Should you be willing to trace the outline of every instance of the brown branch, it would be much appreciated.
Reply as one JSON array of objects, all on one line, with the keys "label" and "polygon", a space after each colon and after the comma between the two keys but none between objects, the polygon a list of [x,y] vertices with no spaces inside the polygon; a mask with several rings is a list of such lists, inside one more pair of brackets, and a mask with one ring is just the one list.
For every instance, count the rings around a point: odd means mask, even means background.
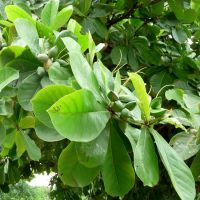
[{"label": "brown branch", "polygon": [[[109,21],[108,20],[107,26],[108,28],[124,19],[126,19],[130,17],[136,10],[142,6],[144,5],[142,4],[140,4],[140,5],[136,2],[128,11],[124,13],[120,16],[112,19]],[[161,1],[162,0],[154,0],[156,1],[152,1],[149,5],[152,5],[157,3]]]},{"label": "brown branch", "polygon": [[120,21],[124,19],[125,19],[129,18],[132,14],[138,7],[137,3],[133,5],[128,11],[124,13],[119,17],[113,19],[108,22],[107,26],[110,27],[114,24],[115,24]]}]

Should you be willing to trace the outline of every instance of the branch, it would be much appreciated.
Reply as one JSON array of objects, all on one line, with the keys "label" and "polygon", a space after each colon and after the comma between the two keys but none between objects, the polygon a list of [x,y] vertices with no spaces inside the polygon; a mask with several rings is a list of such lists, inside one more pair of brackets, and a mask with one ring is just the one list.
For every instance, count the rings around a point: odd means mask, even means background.
[{"label": "branch", "polygon": [[[136,2],[128,11],[124,13],[120,16],[116,18],[112,19],[109,21],[108,20],[107,26],[108,28],[122,20],[125,19],[129,18],[136,10],[142,6],[144,5],[142,4],[140,4],[140,5]],[[161,1],[162,0],[154,0],[156,1],[152,1],[149,5],[153,5]]]},{"label": "branch", "polygon": [[120,21],[124,19],[125,19],[129,18],[132,14],[138,7],[137,3],[133,5],[127,12],[123,13],[120,17],[116,18],[113,19],[108,22],[107,26],[110,27],[114,24],[115,24]]}]

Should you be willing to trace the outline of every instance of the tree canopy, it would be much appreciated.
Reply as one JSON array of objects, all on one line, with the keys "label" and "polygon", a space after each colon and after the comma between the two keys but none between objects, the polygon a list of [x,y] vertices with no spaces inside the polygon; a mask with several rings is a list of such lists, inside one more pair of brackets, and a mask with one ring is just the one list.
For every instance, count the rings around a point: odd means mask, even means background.
[{"label": "tree canopy", "polygon": [[85,0],[51,0],[47,1],[33,0],[12,0],[6,1],[0,0],[0,135],[0,189],[4,192],[8,192],[10,184],[16,184],[22,179],[30,179],[34,173],[55,172],[56,174],[51,181],[51,197],[57,199],[83,199],[150,199],[171,199],[192,200],[200,198],[200,93],[200,59],[199,54],[200,26],[200,2],[196,0]]}]

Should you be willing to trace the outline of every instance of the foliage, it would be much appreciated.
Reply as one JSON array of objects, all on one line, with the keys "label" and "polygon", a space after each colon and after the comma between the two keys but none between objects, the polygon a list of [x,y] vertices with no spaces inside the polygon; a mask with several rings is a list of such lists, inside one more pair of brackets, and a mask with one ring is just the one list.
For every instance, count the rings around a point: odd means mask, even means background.
[{"label": "foliage", "polygon": [[52,187],[52,198],[63,199],[87,197],[93,199],[111,199],[115,197],[123,199],[159,199],[172,199],[193,200],[199,191],[200,161],[200,96],[199,23],[199,3],[195,0],[159,0],[131,1],[127,0],[69,1],[52,0],[48,1],[0,1],[1,12],[0,93],[0,143],[1,147],[0,160],[0,185],[3,192],[9,184],[17,183],[20,179],[29,178],[34,172],[53,171],[59,173],[52,180],[52,185],[56,185],[56,190]]},{"label": "foliage", "polygon": [[48,199],[48,188],[44,187],[33,187],[29,186],[26,182],[21,181],[15,185],[13,185],[10,187],[10,191],[11,192],[7,193],[0,192],[1,198],[3,200],[14,200],[18,199],[23,200],[31,200],[38,199],[36,200]]}]

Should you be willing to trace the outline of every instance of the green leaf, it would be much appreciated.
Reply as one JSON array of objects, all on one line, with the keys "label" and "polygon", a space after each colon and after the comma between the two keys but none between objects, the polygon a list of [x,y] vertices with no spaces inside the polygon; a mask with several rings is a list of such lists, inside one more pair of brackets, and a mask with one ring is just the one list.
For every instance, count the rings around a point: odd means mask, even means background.
[{"label": "green leaf", "polygon": [[200,113],[200,97],[196,95],[190,94],[184,94],[183,96],[183,100],[186,106],[189,110],[190,113]]},{"label": "green leaf", "polygon": [[5,11],[7,16],[10,21],[15,22],[15,20],[21,18],[21,19],[25,19],[33,23],[34,25],[35,23],[35,22],[29,14],[24,10],[18,6],[14,5],[9,5],[5,7]]},{"label": "green leaf", "polygon": [[102,172],[103,180],[106,192],[110,195],[113,196],[124,196],[133,187],[135,180],[135,176],[133,168],[131,162],[131,160],[121,139],[114,125],[111,125],[110,139],[109,142],[108,150],[105,161],[102,168]]},{"label": "green leaf", "polygon": [[99,167],[93,168],[88,168],[81,164],[78,160],[78,156],[76,151],[75,144],[72,142],[63,150],[59,158],[58,163],[58,173],[60,178],[63,182],[63,183],[72,187],[83,187],[90,184],[90,183],[99,173],[100,169]]},{"label": "green leaf", "polygon": [[102,131],[105,127],[110,117],[109,112],[102,105],[98,103],[93,95],[90,91],[84,90],[79,90],[63,97],[56,102],[48,111],[52,122],[56,130],[62,135],[72,141],[83,142],[88,142],[96,138]]},{"label": "green leaf", "polygon": [[32,111],[31,99],[32,99],[36,92],[40,90],[41,89],[41,85],[40,84],[41,78],[37,73],[33,73],[22,81],[21,85],[19,87],[17,96],[19,103],[22,107],[23,109],[28,111]]},{"label": "green leaf", "polygon": [[23,138],[25,147],[28,154],[30,158],[31,159],[37,161],[39,161],[41,157],[41,152],[39,148],[35,143],[34,140],[33,141],[27,133],[22,133]]},{"label": "green leaf", "polygon": [[127,60],[128,49],[125,47],[119,46],[117,46],[113,48],[111,52],[111,57],[113,64],[120,66],[127,64],[128,61]]},{"label": "green leaf", "polygon": [[171,90],[167,90],[165,93],[165,97],[166,95],[167,100],[175,100],[182,108],[187,109],[184,103],[183,99],[184,91],[181,89],[169,89]]},{"label": "green leaf", "polygon": [[180,28],[173,28],[172,31],[172,35],[173,37],[176,41],[177,42],[181,44],[185,42],[186,41],[188,37],[185,31]]},{"label": "green leaf", "polygon": [[69,51],[70,61],[71,68],[74,75],[78,83],[82,88],[87,89],[93,92],[98,99],[100,98],[100,92],[98,82],[91,67],[87,61],[79,50],[74,50],[70,51],[70,49],[68,49],[67,41],[70,42],[70,39],[66,40],[64,37],[63,42],[65,43],[66,47]]},{"label": "green leaf", "polygon": [[92,3],[92,0],[80,0],[80,2],[79,9],[80,9],[82,13],[87,14],[88,10],[89,10]]},{"label": "green leaf", "polygon": [[139,139],[141,132],[141,130],[139,129],[137,129],[129,125],[128,124],[125,130],[125,134],[131,144],[133,152],[135,151],[136,145]]},{"label": "green leaf", "polygon": [[196,194],[195,189],[195,184],[194,179],[190,170],[179,155],[176,152],[164,139],[157,131],[151,128],[150,131],[152,134],[154,138],[162,161],[169,175],[173,185],[176,191],[182,200],[194,200]]},{"label": "green leaf", "polygon": [[190,132],[189,133],[183,132],[181,132],[172,137],[170,141],[170,144],[173,148],[183,160],[186,160],[195,155],[200,149],[200,144],[197,143],[198,138],[196,137],[198,136]]},{"label": "green leaf", "polygon": [[195,179],[195,181],[199,181],[200,179],[200,150],[194,159],[190,167],[192,172]]},{"label": "green leaf", "polygon": [[[81,47],[81,51],[84,52],[85,52],[85,50],[89,48],[89,35],[87,32],[84,36],[82,33],[82,27],[79,23],[72,19],[70,19],[69,23],[68,21],[67,30],[68,30],[75,34],[75,35],[78,39],[78,43],[79,43]],[[66,47],[67,49],[67,46]]]},{"label": "green leaf", "polygon": [[84,143],[75,143],[75,145],[78,157],[79,162],[87,167],[92,168],[99,166],[103,164],[105,160],[105,158],[107,151],[109,139],[109,134],[110,128],[108,124],[106,127],[101,133],[98,137],[90,142]]},{"label": "green leaf", "polygon": [[168,71],[164,70],[165,71],[162,71],[153,75],[150,80],[150,83],[152,87],[154,92],[157,93],[158,93],[161,88],[166,85],[172,84],[174,80],[173,76]]},{"label": "green leaf", "polygon": [[21,133],[22,132],[17,131],[15,134],[15,141],[16,145],[17,149],[16,147],[17,156],[20,157],[21,157],[24,152],[26,151],[26,147],[25,146],[23,137]]},{"label": "green leaf", "polygon": [[1,121],[0,124],[0,146],[2,144],[6,136],[6,130],[3,125]]},{"label": "green leaf", "polygon": [[98,81],[99,87],[100,85],[102,92],[103,90],[106,96],[110,91],[114,91],[114,80],[112,72],[104,66],[104,65],[99,59],[98,61],[94,63],[93,67],[95,75]]},{"label": "green leaf", "polygon": [[49,79],[56,84],[62,84],[69,85],[70,83],[70,79],[72,78],[72,74],[69,69],[67,69],[63,67],[58,66],[57,64],[53,63],[49,69],[48,68]]},{"label": "green leaf", "polygon": [[37,119],[50,128],[53,128],[53,125],[50,118],[48,113],[47,112],[48,109],[57,101],[62,97],[70,93],[74,92],[74,89],[70,87],[63,85],[49,85],[41,90],[35,95],[31,101],[34,113]]},{"label": "green leaf", "polygon": [[183,0],[168,0],[168,3],[171,9],[174,13],[177,18],[177,19],[182,20],[184,17],[184,8],[183,4],[184,6]]},{"label": "green leaf", "polygon": [[57,15],[56,17],[52,23],[51,28],[54,30],[56,30],[60,28],[67,23],[71,16],[73,12],[73,5],[72,7],[71,5],[67,7],[62,9]]},{"label": "green leaf", "polygon": [[4,138],[3,143],[4,148],[7,147],[5,148],[11,149],[13,147],[15,140],[15,134],[16,130],[14,129],[10,130],[7,134],[6,132],[6,137]]},{"label": "green leaf", "polygon": [[150,117],[150,100],[148,95],[146,91],[145,84],[143,80],[140,75],[139,75],[135,73],[130,73],[128,74],[134,86],[137,96],[139,100],[139,106],[142,112],[142,115],[143,119],[147,120],[148,121]]},{"label": "green leaf", "polygon": [[32,116],[27,116],[23,118],[22,118],[19,123],[19,127],[23,129],[25,129],[34,128],[35,126],[35,118]]},{"label": "green leaf", "polygon": [[64,137],[59,134],[54,128],[50,128],[47,126],[43,124],[43,123],[36,119],[35,130],[37,136],[44,141],[48,142],[52,142],[59,141],[64,139]]},{"label": "green leaf", "polygon": [[134,163],[135,171],[137,175],[141,180],[144,184],[146,187],[146,185],[152,187],[158,183],[159,179],[159,174],[158,161],[154,146],[149,130],[146,128],[142,128],[139,139],[136,146],[134,153]]},{"label": "green leaf", "polygon": [[19,72],[16,70],[9,67],[3,67],[5,68],[0,68],[0,93],[2,89],[10,83],[15,80],[19,78]]},{"label": "green leaf", "polygon": [[14,23],[18,34],[29,47],[33,53],[37,55],[38,54],[40,53],[39,38],[36,27],[28,20],[26,19],[16,19]]},{"label": "green leaf", "polygon": [[4,168],[5,164],[3,163],[4,164],[0,164],[0,185],[3,185],[5,181],[5,177]]},{"label": "green leaf", "polygon": [[48,26],[51,26],[53,24],[58,12],[59,4],[59,0],[50,0],[45,6],[42,11],[41,15],[41,19],[44,24]]}]

